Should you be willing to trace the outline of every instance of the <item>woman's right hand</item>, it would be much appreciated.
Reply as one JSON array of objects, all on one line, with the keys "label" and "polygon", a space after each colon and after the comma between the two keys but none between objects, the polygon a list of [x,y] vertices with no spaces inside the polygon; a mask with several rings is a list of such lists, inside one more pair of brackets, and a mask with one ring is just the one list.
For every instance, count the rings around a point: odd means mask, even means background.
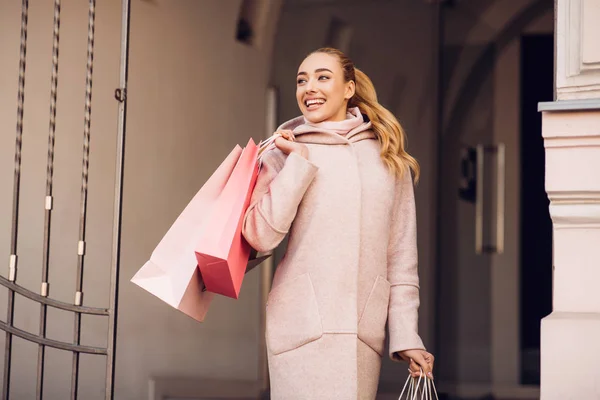
[{"label": "woman's right hand", "polygon": [[275,140],[275,144],[284,154],[288,155],[292,153],[296,153],[306,159],[308,158],[308,147],[304,144],[295,142],[295,138],[291,130],[281,130],[274,133],[282,135]]}]

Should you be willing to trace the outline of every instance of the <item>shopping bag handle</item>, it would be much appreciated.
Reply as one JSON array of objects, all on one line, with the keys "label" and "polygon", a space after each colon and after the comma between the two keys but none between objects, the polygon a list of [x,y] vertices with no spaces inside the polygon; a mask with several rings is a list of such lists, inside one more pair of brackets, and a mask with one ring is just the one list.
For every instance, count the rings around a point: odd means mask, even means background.
[{"label": "shopping bag handle", "polygon": [[[418,378],[414,378],[409,374],[398,400],[402,400],[405,391],[407,395],[406,400],[417,400],[418,391],[421,384],[421,380],[423,379],[423,371],[421,368],[421,372],[415,387],[415,380]],[[436,400],[439,400],[435,384],[432,379],[425,378],[426,381],[423,384],[421,396],[421,400],[433,400],[433,395],[434,394]],[[433,389],[433,394],[432,393],[432,387]]]},{"label": "shopping bag handle", "polygon": [[263,153],[264,155],[267,151],[272,149],[276,147],[275,145],[275,141],[277,138],[282,136],[281,134],[277,133],[259,143],[258,160],[262,162]]}]

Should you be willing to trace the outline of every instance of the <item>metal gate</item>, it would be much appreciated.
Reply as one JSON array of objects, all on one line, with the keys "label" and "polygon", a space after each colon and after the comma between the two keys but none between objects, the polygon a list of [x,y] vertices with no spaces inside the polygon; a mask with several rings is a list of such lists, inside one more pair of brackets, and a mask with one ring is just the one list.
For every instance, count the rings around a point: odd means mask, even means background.
[{"label": "metal gate", "polygon": [[[36,399],[43,399],[44,370],[46,366],[45,355],[46,346],[72,353],[71,399],[78,399],[79,369],[80,354],[84,353],[106,357],[105,399],[114,399],[115,348],[117,315],[122,196],[128,62],[129,18],[130,0],[122,0],[120,78],[120,87],[115,90],[115,98],[118,103],[118,122],[116,167],[112,249],[110,273],[110,297],[108,309],[83,306],[83,278],[86,247],[86,218],[87,214],[90,129],[92,102],[95,19],[96,0],[89,0],[85,102],[85,115],[83,129],[83,146],[79,227],[79,239],[77,251],[77,272],[75,294],[73,303],[62,302],[48,296],[48,282],[51,223],[53,204],[53,179],[55,128],[59,54],[61,0],[54,0],[54,13],[50,107],[46,180],[42,280],[39,294],[20,286],[17,281],[18,257],[17,248],[19,221],[19,204],[21,169],[21,153],[23,130],[26,66],[28,15],[29,0],[23,0],[22,4],[16,135],[10,252],[8,278],[0,276],[0,283],[8,289],[8,307],[5,321],[0,321],[0,328],[6,333],[2,398],[8,400],[10,396],[10,387],[13,343],[12,338],[16,336],[39,345],[37,365],[37,380]],[[74,319],[73,340],[69,343],[46,338],[47,314],[48,306],[72,312]],[[96,347],[81,345],[81,317],[85,314],[108,318],[108,338],[106,347]],[[15,299],[16,293],[39,303],[39,335],[14,327]]]}]

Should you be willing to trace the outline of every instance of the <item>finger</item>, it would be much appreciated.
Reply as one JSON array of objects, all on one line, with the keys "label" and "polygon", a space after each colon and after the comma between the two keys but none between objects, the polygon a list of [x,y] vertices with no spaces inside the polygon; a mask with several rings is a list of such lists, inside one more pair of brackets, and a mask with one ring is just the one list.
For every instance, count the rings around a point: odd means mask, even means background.
[{"label": "finger", "polygon": [[419,365],[411,359],[409,362],[409,371],[411,372],[411,376],[414,377],[419,377],[423,375],[423,372]]},{"label": "finger", "polygon": [[435,358],[431,353],[427,352],[426,351],[425,357],[424,357],[430,368],[430,370],[428,376],[430,376],[433,380],[433,373]]},{"label": "finger", "polygon": [[293,141],[294,137],[292,131],[288,130],[282,130],[278,132],[281,136],[287,140]]},{"label": "finger", "polygon": [[422,377],[424,376],[420,368],[416,370],[411,368],[409,368],[408,371],[409,372],[411,377],[416,378]]},{"label": "finger", "polygon": [[411,377],[414,378],[418,378],[422,376],[420,370],[419,372],[415,372],[409,369],[408,370],[409,372]]},{"label": "finger", "polygon": [[409,369],[416,372],[421,370],[418,364],[411,358],[409,361]]},{"label": "finger", "polygon": [[424,354],[420,353],[414,357],[414,362],[416,362],[423,371],[423,372],[429,376],[432,371],[431,372],[431,367],[429,363],[425,360]]},{"label": "finger", "polygon": [[432,370],[433,370],[435,359],[435,358],[432,354],[428,353],[429,357],[428,363],[430,364]]}]

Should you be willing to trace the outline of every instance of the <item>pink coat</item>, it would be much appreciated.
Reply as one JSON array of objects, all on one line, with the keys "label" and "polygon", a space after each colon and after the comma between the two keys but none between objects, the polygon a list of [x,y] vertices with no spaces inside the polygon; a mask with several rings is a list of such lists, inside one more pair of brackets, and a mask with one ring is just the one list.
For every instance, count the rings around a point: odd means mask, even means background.
[{"label": "pink coat", "polygon": [[272,399],[277,400],[335,400],[375,399],[386,335],[385,326],[389,324],[390,355],[405,349],[425,349],[417,331],[419,296],[417,261],[415,205],[412,180],[409,173],[399,180],[387,170],[380,157],[380,146],[368,124],[364,124],[344,136],[327,129],[308,127],[301,116],[283,125],[281,129],[294,129],[297,141],[306,144],[309,149],[309,160],[293,154],[287,157],[277,149],[266,153],[245,221],[242,235],[258,251],[272,251],[289,233],[289,242],[286,254],[276,271],[267,306],[267,343]]}]

